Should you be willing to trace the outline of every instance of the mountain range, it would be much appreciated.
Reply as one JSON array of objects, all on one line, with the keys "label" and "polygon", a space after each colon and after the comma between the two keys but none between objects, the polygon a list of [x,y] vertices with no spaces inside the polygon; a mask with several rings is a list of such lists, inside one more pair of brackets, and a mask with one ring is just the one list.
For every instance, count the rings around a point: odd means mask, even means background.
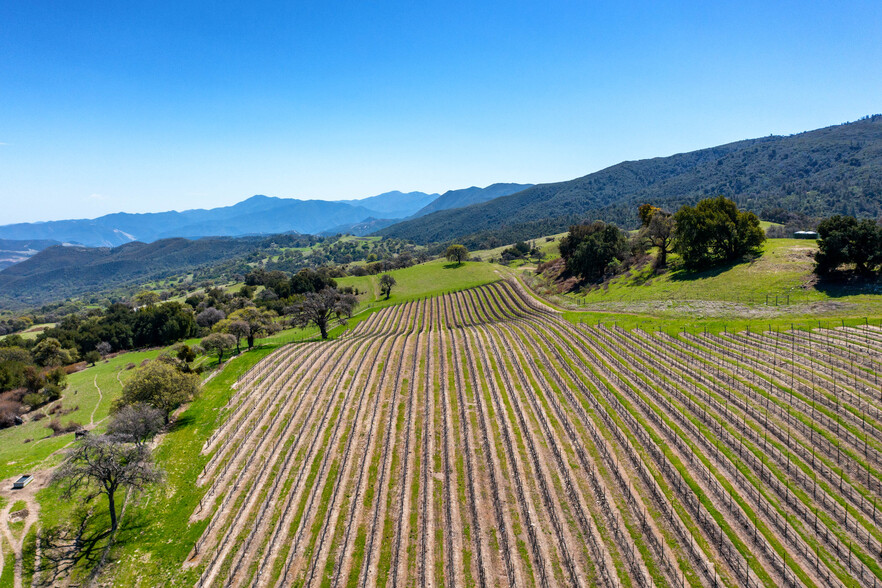
[{"label": "mountain range", "polygon": [[271,237],[208,237],[194,240],[182,238],[161,239],[151,243],[133,242],[116,247],[52,246],[23,261],[0,271],[0,307],[14,308],[24,305],[37,305],[86,293],[105,292],[115,287],[133,284],[141,284],[168,276],[187,272],[231,259],[242,257],[272,241]]},{"label": "mountain range", "polygon": [[[63,242],[95,247],[112,247],[135,241],[148,243],[161,239],[180,237],[267,235],[294,232],[304,234],[351,232],[361,225],[372,231],[405,218],[412,218],[432,210],[487,200],[526,187],[518,184],[495,184],[484,189],[475,187],[439,194],[394,191],[358,200],[334,201],[289,199],[257,195],[231,206],[155,213],[115,213],[96,218],[13,224],[0,226],[0,239]],[[376,219],[383,219],[375,224],[369,224]]]}]

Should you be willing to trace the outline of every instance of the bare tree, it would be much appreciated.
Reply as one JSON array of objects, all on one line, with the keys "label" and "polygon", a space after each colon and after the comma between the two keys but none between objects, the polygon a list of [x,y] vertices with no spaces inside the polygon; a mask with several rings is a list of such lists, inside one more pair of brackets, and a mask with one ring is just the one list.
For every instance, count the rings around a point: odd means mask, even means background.
[{"label": "bare tree", "polygon": [[345,325],[345,318],[350,316],[357,303],[356,297],[350,294],[343,294],[332,288],[327,287],[318,292],[311,292],[306,294],[303,301],[293,306],[293,315],[295,324],[302,327],[314,324],[320,329],[322,339],[328,339],[327,329],[329,321],[335,316]]},{"label": "bare tree", "polygon": [[111,521],[111,531],[115,531],[118,524],[115,503],[115,492],[124,486],[137,492],[162,479],[162,473],[153,463],[149,448],[142,444],[121,443],[107,436],[88,436],[76,443],[64,462],[53,474],[53,481],[62,485],[62,497],[69,500],[81,489],[88,491],[86,502],[101,493],[107,495]]},{"label": "bare tree", "polygon": [[121,408],[113,414],[107,428],[107,435],[117,441],[130,443],[143,444],[162,430],[165,420],[165,416],[162,410],[151,406],[145,403],[136,403]]},{"label": "bare tree", "polygon": [[224,312],[214,307],[208,307],[199,313],[196,317],[196,323],[203,327],[210,328],[225,318]]},{"label": "bare tree", "polygon": [[103,357],[107,356],[112,350],[112,346],[107,341],[102,341],[96,345],[96,349],[101,355]]}]

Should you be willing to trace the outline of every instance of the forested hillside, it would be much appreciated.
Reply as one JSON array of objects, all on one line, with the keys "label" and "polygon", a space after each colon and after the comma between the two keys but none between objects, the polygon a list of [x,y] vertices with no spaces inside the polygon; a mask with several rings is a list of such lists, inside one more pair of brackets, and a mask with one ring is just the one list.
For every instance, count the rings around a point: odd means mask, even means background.
[{"label": "forested hillside", "polygon": [[858,121],[790,136],[769,136],[666,157],[625,162],[571,181],[538,185],[514,194],[463,208],[437,212],[418,219],[403,222],[378,231],[380,235],[409,239],[419,243],[440,242],[456,239],[475,247],[492,246],[563,230],[574,220],[589,218],[611,221],[626,227],[637,226],[636,207],[646,201],[672,210],[710,195],[724,195],[734,200],[738,206],[762,215],[764,211],[781,208],[815,218],[838,213],[873,218],[882,216],[882,115],[875,115]]},{"label": "forested hillside", "polygon": [[24,304],[38,304],[91,291],[105,291],[110,288],[135,283],[144,283],[156,278],[194,269],[203,265],[218,262],[240,256],[258,247],[266,238],[234,238],[219,237],[194,240],[180,238],[160,240],[149,244],[134,242],[114,248],[94,248],[54,246],[0,272],[0,302],[7,308]]},{"label": "forested hillside", "polygon": [[446,192],[413,215],[415,217],[420,217],[438,211],[462,207],[487,201],[512,194],[531,187],[533,184],[501,183],[496,183],[484,188],[472,187],[464,189],[452,190]]}]

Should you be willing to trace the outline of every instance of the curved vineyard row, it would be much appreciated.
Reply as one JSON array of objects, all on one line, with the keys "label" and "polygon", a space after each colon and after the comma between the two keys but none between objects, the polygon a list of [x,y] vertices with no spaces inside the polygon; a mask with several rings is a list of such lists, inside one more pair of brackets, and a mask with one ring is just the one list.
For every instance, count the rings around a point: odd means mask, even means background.
[{"label": "curved vineyard row", "polygon": [[191,520],[208,522],[186,565],[198,568],[201,586],[327,586],[882,586],[882,412],[882,330],[867,326],[806,331],[664,334],[566,322],[511,281],[385,308],[337,341],[290,345],[269,356],[244,375],[203,450],[209,457],[199,482],[206,492]]}]

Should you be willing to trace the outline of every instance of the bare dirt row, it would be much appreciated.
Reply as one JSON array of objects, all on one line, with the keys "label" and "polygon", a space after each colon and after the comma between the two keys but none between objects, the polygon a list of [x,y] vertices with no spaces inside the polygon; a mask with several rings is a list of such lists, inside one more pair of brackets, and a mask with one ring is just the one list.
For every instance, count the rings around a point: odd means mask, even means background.
[{"label": "bare dirt row", "polygon": [[671,335],[571,323],[532,298],[515,283],[499,283],[399,305],[375,313],[343,338],[332,342],[299,344],[277,351],[244,375],[204,450],[209,459],[200,481],[206,494],[190,521],[209,521],[187,564],[199,567],[201,585],[314,586],[882,586],[882,438],[882,398],[877,375],[882,366],[882,331],[871,327],[802,331]]}]

